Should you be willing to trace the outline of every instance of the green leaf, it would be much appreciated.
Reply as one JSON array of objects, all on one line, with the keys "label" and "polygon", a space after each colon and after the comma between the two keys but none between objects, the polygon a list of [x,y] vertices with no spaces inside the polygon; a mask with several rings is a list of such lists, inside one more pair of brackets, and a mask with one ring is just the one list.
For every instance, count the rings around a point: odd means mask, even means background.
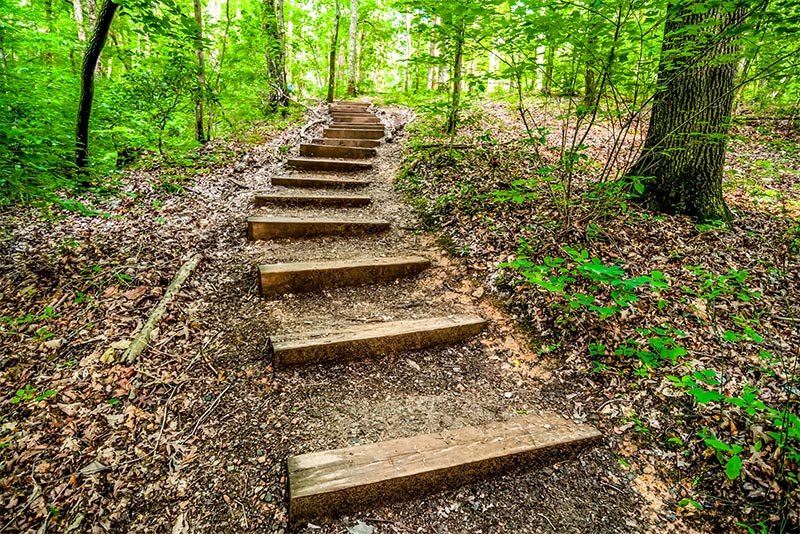
[{"label": "green leaf", "polygon": [[689,506],[689,505],[699,510],[703,510],[703,506],[699,503],[698,502],[688,498],[683,498],[678,504],[678,506],[682,507]]},{"label": "green leaf", "polygon": [[739,455],[733,455],[728,461],[725,467],[725,472],[728,479],[733,480],[739,477],[742,469],[742,461]]}]

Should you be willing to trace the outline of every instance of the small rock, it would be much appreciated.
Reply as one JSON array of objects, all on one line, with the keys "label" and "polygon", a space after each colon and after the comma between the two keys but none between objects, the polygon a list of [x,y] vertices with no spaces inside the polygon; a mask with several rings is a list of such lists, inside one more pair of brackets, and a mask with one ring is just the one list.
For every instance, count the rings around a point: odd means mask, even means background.
[{"label": "small rock", "polygon": [[484,296],[485,292],[484,288],[482,286],[473,292],[472,291],[472,296],[476,298],[480,298]]},{"label": "small rock", "polygon": [[56,349],[60,348],[64,341],[64,340],[60,338],[58,339],[54,339],[44,342],[44,346],[48,349]]},{"label": "small rock", "polygon": [[511,392],[506,392],[505,394],[504,392],[504,397],[509,399],[513,397],[513,393]]}]

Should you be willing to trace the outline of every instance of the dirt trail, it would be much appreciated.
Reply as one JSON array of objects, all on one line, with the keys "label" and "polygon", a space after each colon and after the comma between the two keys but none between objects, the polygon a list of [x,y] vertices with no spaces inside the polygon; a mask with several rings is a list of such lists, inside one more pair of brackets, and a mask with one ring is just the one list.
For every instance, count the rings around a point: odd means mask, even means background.
[{"label": "dirt trail", "polygon": [[[508,319],[488,302],[477,299],[479,283],[466,277],[462,266],[445,256],[432,237],[421,232],[419,223],[392,185],[397,174],[403,143],[390,143],[380,148],[374,171],[365,174],[373,183],[361,192],[374,198],[369,208],[325,209],[253,208],[252,193],[271,190],[267,173],[246,174],[242,182],[251,188],[228,200],[241,210],[241,219],[220,225],[216,245],[196,279],[202,291],[201,324],[216,335],[195,372],[212,372],[222,379],[204,389],[185,392],[179,404],[189,407],[183,418],[198,418],[223,391],[220,403],[195,434],[188,458],[175,464],[158,492],[139,502],[137,524],[140,530],[186,528],[193,532],[281,532],[287,528],[285,460],[289,455],[360,444],[483,423],[545,408],[571,415],[574,407],[563,401],[555,405],[542,397],[538,384],[514,362],[535,359]],[[393,504],[308,531],[341,533],[363,521],[379,532],[642,532],[654,526],[638,512],[643,504],[618,468],[616,459],[601,446],[567,463],[525,470],[415,502]],[[269,368],[267,344],[270,335],[329,329],[373,322],[472,312],[485,315],[488,310],[492,323],[485,334],[463,345],[389,356],[347,364],[331,364],[281,372]],[[264,300],[255,295],[255,265],[260,263],[413,254],[427,256],[434,265],[420,276],[384,285],[350,288]],[[391,222],[391,231],[366,238],[325,238],[248,243],[244,235],[245,215],[279,215],[377,217]]]},{"label": "dirt trail", "polygon": [[[82,332],[66,355],[78,362],[74,367],[52,366],[52,380],[60,380],[58,404],[45,406],[41,421],[60,421],[68,408],[81,417],[66,417],[71,429],[60,434],[43,459],[74,474],[95,459],[105,467],[95,472],[85,469],[75,481],[60,474],[52,483],[42,482],[47,499],[21,512],[30,477],[21,472],[6,484],[20,488],[8,507],[21,525],[25,514],[67,500],[57,519],[85,532],[287,532],[286,460],[288,456],[480,424],[546,409],[594,424],[597,420],[569,399],[582,384],[561,382],[536,366],[519,364],[538,361],[512,320],[495,306],[462,264],[447,256],[420,224],[393,185],[404,149],[402,135],[379,148],[374,170],[362,174],[373,183],[359,192],[373,197],[370,207],[319,210],[317,214],[382,218],[392,223],[389,232],[364,238],[337,238],[252,242],[246,238],[246,217],[254,214],[313,215],[312,209],[254,207],[254,193],[272,190],[270,176],[288,172],[275,154],[298,135],[296,129],[281,134],[215,173],[211,179],[162,204],[158,225],[139,215],[120,221],[82,224],[81,235],[105,235],[120,262],[133,258],[132,275],[154,287],[169,282],[151,273],[167,264],[175,272],[182,257],[201,250],[207,257],[187,283],[164,324],[157,342],[141,356],[134,369],[101,361],[110,342],[128,338],[150,306],[131,310],[131,292],[107,290],[98,301],[108,317],[124,316],[125,321],[105,323],[103,336]],[[451,532],[567,533],[671,531],[675,515],[641,496],[629,481],[635,477],[602,445],[558,465],[537,465],[418,501],[389,504],[306,531],[326,533]],[[487,330],[469,343],[342,364],[330,364],[275,373],[269,358],[270,336],[331,329],[373,322],[437,316],[472,312],[491,321]],[[434,264],[417,277],[382,285],[338,289],[265,301],[257,295],[256,275],[258,263],[349,258],[419,253]],[[16,229],[15,248],[48,232],[47,225],[36,223]],[[402,123],[405,110],[380,110],[386,122]],[[86,402],[66,386],[98,393]],[[133,400],[109,405],[109,396]],[[31,377],[32,367],[20,367],[19,374]],[[30,525],[48,525],[32,516]]]}]

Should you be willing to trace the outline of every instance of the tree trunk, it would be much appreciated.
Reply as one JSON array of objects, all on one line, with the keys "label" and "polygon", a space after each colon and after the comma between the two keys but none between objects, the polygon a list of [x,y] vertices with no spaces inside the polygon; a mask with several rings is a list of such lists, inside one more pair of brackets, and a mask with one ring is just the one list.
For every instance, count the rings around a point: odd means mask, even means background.
[{"label": "tree trunk", "polygon": [[205,77],[205,58],[203,44],[203,27],[202,0],[194,0],[194,13],[195,21],[198,27],[195,42],[195,46],[198,63],[198,87],[195,105],[195,138],[200,143],[205,143],[206,141],[204,126],[204,107]]},{"label": "tree trunk", "polygon": [[96,22],[96,0],[87,0],[86,4],[89,21],[89,25],[93,28]]},{"label": "tree trunk", "polygon": [[411,59],[412,47],[411,24],[411,12],[407,11],[405,14],[406,36],[406,67],[404,73],[404,77],[403,90],[405,94],[408,94],[411,75]]},{"label": "tree trunk", "polygon": [[465,30],[463,21],[461,21],[456,28],[453,67],[453,76],[451,110],[447,125],[447,133],[451,134],[455,133],[457,127],[461,93],[461,84],[463,61],[463,47],[465,35]]},{"label": "tree trunk", "polygon": [[[644,182],[643,200],[652,207],[666,213],[690,215],[700,220],[730,220],[733,216],[723,200],[722,184],[723,168],[737,69],[734,57],[739,48],[731,38],[718,32],[734,30],[743,23],[744,11],[741,7],[731,13],[718,8],[702,13],[692,13],[690,2],[669,5],[658,72],[658,88],[654,97],[647,138],[639,159],[627,173],[628,177],[651,178]],[[689,27],[700,30],[693,36],[685,31]]]},{"label": "tree trunk", "polygon": [[332,31],[331,40],[329,59],[329,72],[328,83],[327,102],[332,103],[335,95],[336,75],[336,69],[337,49],[340,13],[339,0],[335,0],[335,12]]},{"label": "tree trunk", "polygon": [[77,32],[79,41],[84,42],[86,41],[86,35],[84,21],[83,8],[81,0],[73,0],[74,15],[76,20]]},{"label": "tree trunk", "polygon": [[545,58],[545,64],[543,86],[543,94],[549,95],[551,92],[553,78],[555,55],[555,46],[551,45],[547,47]]},{"label": "tree trunk", "polygon": [[283,0],[262,0],[263,29],[268,37],[266,53],[266,63],[272,89],[270,96],[271,107],[285,106],[288,102],[285,63],[285,46]]},{"label": "tree trunk", "polygon": [[[88,164],[88,139],[89,123],[93,102],[95,69],[106,41],[113,18],[119,5],[112,0],[106,0],[101,9],[86,48],[82,65],[80,95],[77,118],[76,133],[76,165],[79,170],[85,170]],[[82,185],[89,186],[88,182],[83,182]]]},{"label": "tree trunk", "polygon": [[357,60],[357,46],[358,14],[358,0],[351,0],[350,15],[348,69],[347,95],[354,98],[356,94],[356,80],[357,74],[356,70]]}]

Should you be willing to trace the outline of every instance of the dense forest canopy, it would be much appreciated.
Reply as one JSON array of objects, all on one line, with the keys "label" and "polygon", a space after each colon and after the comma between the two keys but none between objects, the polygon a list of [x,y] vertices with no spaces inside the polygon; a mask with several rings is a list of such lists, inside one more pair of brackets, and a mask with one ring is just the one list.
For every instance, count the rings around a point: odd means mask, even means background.
[{"label": "dense forest canopy", "polygon": [[[99,176],[132,162],[143,151],[187,149],[197,142],[227,134],[286,111],[275,92],[285,91],[292,101],[305,102],[326,96],[334,19],[338,22],[335,52],[335,95],[345,96],[349,64],[355,69],[358,94],[381,94],[442,107],[443,115],[451,116],[471,99],[499,95],[519,98],[521,109],[533,97],[572,97],[570,113],[579,119],[597,109],[626,119],[650,109],[669,7],[666,2],[618,0],[587,2],[500,1],[363,0],[349,3],[337,0],[284,1],[222,0],[171,1],[122,1],[94,71],[96,87],[89,144],[92,168]],[[0,190],[4,200],[51,197],[53,191],[67,191],[74,183],[74,132],[80,89],[82,61],[102,6],[95,1],[3,0],[0,6],[0,156],[3,162]],[[794,114],[800,97],[800,81],[797,76],[799,7],[795,1],[741,2],[747,16],[736,27],[716,28],[714,35],[728,34],[737,44],[723,60],[736,63],[736,113]],[[688,2],[694,14],[730,9],[734,2]],[[702,33],[702,23],[686,28],[686,42],[702,55],[702,42],[691,35]],[[348,11],[358,5],[356,35],[350,36]],[[459,101],[454,92],[463,93],[465,101]]]}]

